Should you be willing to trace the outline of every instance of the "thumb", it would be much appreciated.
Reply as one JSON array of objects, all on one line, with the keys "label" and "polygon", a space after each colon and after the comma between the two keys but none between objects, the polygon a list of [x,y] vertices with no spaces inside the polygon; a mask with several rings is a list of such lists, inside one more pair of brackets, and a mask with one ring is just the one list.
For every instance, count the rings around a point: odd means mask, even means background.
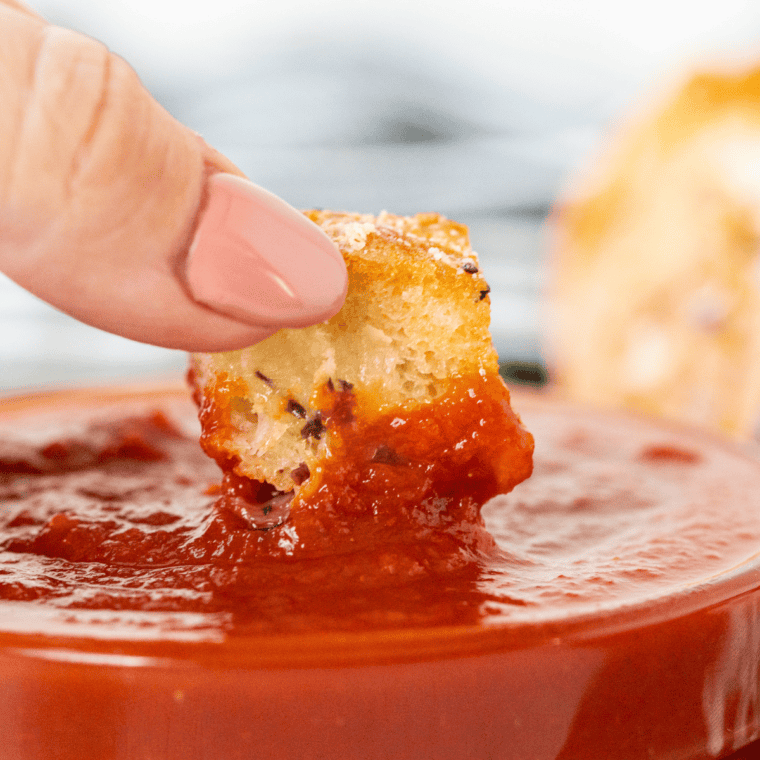
[{"label": "thumb", "polygon": [[156,104],[128,65],[95,40],[48,24],[8,0],[0,8],[0,99],[0,269],[19,284],[56,307],[93,326],[144,342],[195,351],[229,350],[251,344],[284,327],[300,327],[330,318],[341,306],[346,290],[345,266],[339,252],[319,228],[285,202],[240,177],[239,170]]}]

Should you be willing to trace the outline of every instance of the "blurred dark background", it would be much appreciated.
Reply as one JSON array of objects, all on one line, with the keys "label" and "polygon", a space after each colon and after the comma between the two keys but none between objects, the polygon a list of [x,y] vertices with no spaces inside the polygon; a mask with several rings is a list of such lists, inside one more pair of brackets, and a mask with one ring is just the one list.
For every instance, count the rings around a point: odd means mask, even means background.
[{"label": "blurred dark background", "polygon": [[[492,288],[492,331],[501,359],[516,369],[540,367],[542,344],[542,297],[549,243],[545,217],[574,174],[642,94],[704,62],[759,58],[760,4],[748,1],[611,3],[606,0],[405,1],[323,2],[308,0],[216,0],[212,2],[153,0],[31,0],[30,5],[51,21],[88,33],[128,60],[160,103],[237,163],[253,179],[297,206],[402,214],[434,210],[470,225],[472,241]],[[39,302],[0,275],[0,391],[160,375],[183,371],[184,355],[123,340],[77,323]]]}]

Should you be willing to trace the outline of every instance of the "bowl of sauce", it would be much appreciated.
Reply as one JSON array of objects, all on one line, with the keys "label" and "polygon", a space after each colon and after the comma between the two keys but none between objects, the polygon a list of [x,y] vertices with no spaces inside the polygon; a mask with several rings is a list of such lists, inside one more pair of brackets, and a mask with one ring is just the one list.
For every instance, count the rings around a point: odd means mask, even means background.
[{"label": "bowl of sauce", "polygon": [[195,409],[181,385],[75,390],[4,400],[0,418],[0,715],[5,729],[0,758],[118,759],[325,758],[411,759],[698,758],[731,756],[760,737],[760,509],[760,463],[753,452],[703,434],[642,419],[581,409],[542,395],[514,394],[513,404],[536,439],[534,475],[509,494],[490,500],[481,512],[487,539],[465,542],[467,551],[452,551],[447,538],[401,539],[388,527],[339,544],[339,551],[298,554],[299,534],[287,524],[254,528],[222,499],[219,470],[200,452]]}]

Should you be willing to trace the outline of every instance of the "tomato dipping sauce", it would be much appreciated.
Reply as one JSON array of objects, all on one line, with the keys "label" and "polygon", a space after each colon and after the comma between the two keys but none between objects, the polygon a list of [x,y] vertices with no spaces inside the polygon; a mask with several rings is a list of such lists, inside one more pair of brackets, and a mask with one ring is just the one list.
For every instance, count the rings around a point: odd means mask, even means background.
[{"label": "tomato dipping sauce", "polygon": [[[246,547],[239,546],[240,557],[289,560],[328,556],[342,563],[351,554],[364,565],[360,571],[365,578],[390,564],[408,580],[431,573],[435,564],[447,573],[456,565],[471,562],[478,556],[498,551],[479,514],[483,504],[498,493],[506,493],[531,474],[534,441],[510,406],[508,390],[498,376],[484,373],[451,380],[447,391],[430,404],[376,410],[376,400],[366,390],[360,397],[349,382],[330,380],[317,391],[314,405],[320,410],[303,428],[304,433],[327,437],[328,452],[313,475],[304,462],[302,488],[293,495],[237,474],[238,456],[231,457],[219,443],[231,436],[230,412],[242,392],[223,377],[200,406],[201,445],[225,472],[217,508],[227,519],[227,531],[237,527],[237,540],[247,534]],[[226,538],[218,534],[208,542],[215,552]]]},{"label": "tomato dipping sauce", "polygon": [[[183,388],[76,391],[3,401],[0,418],[0,717],[6,730],[0,758],[167,758],[500,758],[700,758],[728,756],[760,736],[760,508],[760,464],[753,453],[693,432],[632,418],[579,410],[542,396],[516,395],[512,402],[536,440],[534,477],[484,506],[481,525],[471,503],[396,525],[370,520],[360,532],[324,539],[327,550],[295,551],[308,522],[253,528],[221,484],[219,470],[200,450],[194,409]],[[452,519],[439,530],[425,523],[434,515]],[[389,448],[407,458],[400,440]]]}]

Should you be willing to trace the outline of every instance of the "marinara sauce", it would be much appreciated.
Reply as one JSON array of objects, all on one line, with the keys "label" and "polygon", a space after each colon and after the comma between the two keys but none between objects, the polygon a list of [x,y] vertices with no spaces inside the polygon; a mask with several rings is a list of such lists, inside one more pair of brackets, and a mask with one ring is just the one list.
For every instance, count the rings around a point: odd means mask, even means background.
[{"label": "marinara sauce", "polygon": [[[432,502],[394,514],[366,498],[350,526],[343,504],[334,516],[325,503],[299,517],[295,510],[263,527],[244,509],[235,483],[221,484],[217,468],[200,452],[193,408],[182,389],[164,389],[64,393],[5,401],[0,418],[0,718],[6,730],[0,758],[410,758],[694,758],[727,756],[758,737],[760,643],[760,509],[760,466],[754,456],[706,437],[640,420],[573,409],[541,397],[516,396],[514,405],[537,440],[534,476],[508,495],[493,498],[479,515],[479,500],[490,495],[487,472],[472,467],[484,490],[461,488],[454,466]],[[413,457],[402,435],[356,460],[381,491],[401,488]],[[356,468],[337,477],[331,488],[354,489]],[[262,494],[242,494],[250,504],[266,504]]]},{"label": "marinara sauce", "polygon": [[[231,408],[242,392],[224,378],[218,379],[212,396],[205,399],[200,409],[202,448],[216,460],[225,474],[216,508],[226,516],[228,529],[236,515],[236,528],[255,532],[240,555],[252,560],[254,552],[261,560],[354,555],[361,556],[363,577],[378,570],[378,555],[393,556],[400,566],[412,566],[426,556],[426,564],[440,564],[448,572],[454,564],[468,563],[481,554],[496,552],[495,543],[482,525],[481,506],[496,494],[507,492],[531,475],[534,441],[510,406],[509,392],[499,377],[482,373],[450,380],[448,389],[432,404],[376,410],[376,402],[366,389],[359,398],[351,383],[330,380],[318,390],[313,404],[320,410],[304,429],[319,438],[329,434],[328,453],[312,477],[305,463],[301,490],[294,496],[236,474],[237,459],[231,457],[215,443],[229,436]],[[216,550],[222,538],[216,536],[208,542]],[[421,565],[418,574],[427,574]]]}]

